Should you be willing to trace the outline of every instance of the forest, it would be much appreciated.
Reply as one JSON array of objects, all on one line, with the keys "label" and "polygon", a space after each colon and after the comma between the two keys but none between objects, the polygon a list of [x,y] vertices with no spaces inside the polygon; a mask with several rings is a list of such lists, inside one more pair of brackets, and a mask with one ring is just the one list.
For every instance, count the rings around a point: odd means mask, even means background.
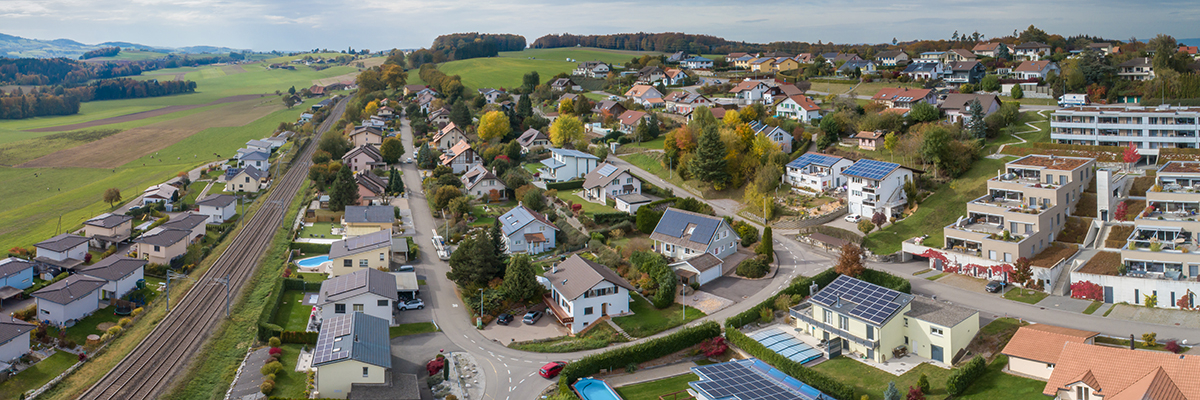
[{"label": "forest", "polygon": [[106,47],[100,49],[92,50],[84,53],[80,58],[82,60],[101,57],[113,57],[117,56],[120,52],[120,47]]},{"label": "forest", "polygon": [[438,36],[429,49],[422,49],[415,51],[407,57],[411,67],[415,69],[426,63],[439,63],[448,61],[495,56],[502,51],[522,51],[526,45],[526,40],[523,36],[510,34],[482,34],[474,33],[461,33]]},{"label": "forest", "polygon": [[81,102],[96,100],[107,100],[152,97],[194,92],[197,84],[193,81],[139,81],[127,78],[94,81],[87,85],[72,87],[56,86],[52,88],[36,88],[26,93],[19,88],[9,93],[0,92],[0,119],[19,119],[42,116],[57,115],[69,115],[78,113]]}]

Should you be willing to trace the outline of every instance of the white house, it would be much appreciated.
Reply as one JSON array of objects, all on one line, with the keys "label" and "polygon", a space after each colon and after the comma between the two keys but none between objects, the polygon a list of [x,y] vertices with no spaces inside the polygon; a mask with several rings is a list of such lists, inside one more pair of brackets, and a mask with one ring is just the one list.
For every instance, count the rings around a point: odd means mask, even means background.
[{"label": "white house", "polygon": [[688,79],[688,75],[685,71],[678,69],[666,69],[665,74],[666,84],[674,86],[682,85],[687,77]]},{"label": "white house", "polygon": [[821,118],[820,107],[816,104],[812,98],[801,94],[789,96],[775,106],[776,114],[785,117],[798,120],[810,124],[813,120]]},{"label": "white house", "polygon": [[35,325],[15,319],[8,319],[0,320],[0,363],[9,363],[29,352],[30,348],[30,332],[35,329]]},{"label": "white house", "polygon": [[790,154],[792,150],[792,142],[793,138],[791,134],[777,127],[767,125],[757,121],[752,121],[750,124],[751,129],[755,131],[757,135],[763,135],[774,143],[779,146],[780,150],[784,153]]},{"label": "white house", "polygon": [[95,312],[99,307],[100,293],[103,287],[107,285],[107,281],[80,274],[75,274],[35,292],[32,296],[36,298],[38,309],[37,320],[42,321],[47,321],[51,324],[61,326],[68,321],[81,319]]},{"label": "white house", "polygon": [[736,103],[740,105],[750,105],[757,102],[768,104],[773,100],[769,92],[771,88],[768,84],[760,80],[744,80],[728,92],[735,93]]},{"label": "white house", "polygon": [[613,270],[605,266],[585,259],[576,254],[544,273],[550,284],[549,292],[544,299],[551,314],[574,334],[580,332],[602,317],[626,314],[630,312],[630,291],[637,290]]},{"label": "white house", "polygon": [[259,149],[253,149],[250,151],[243,152],[239,151],[237,158],[239,168],[253,167],[260,170],[267,170],[269,167],[269,153]]},{"label": "white house", "polygon": [[697,56],[682,61],[681,63],[684,68],[691,69],[709,69],[713,68],[713,60],[703,57]]},{"label": "white house", "polygon": [[686,260],[706,253],[710,253],[722,260],[735,252],[738,238],[733,229],[721,218],[668,207],[649,237],[654,243],[654,251],[674,259]]},{"label": "white house", "polygon": [[208,223],[215,224],[220,224],[232,218],[237,213],[236,200],[236,196],[220,194],[222,195],[209,195],[195,203],[198,207],[198,213],[209,217]]},{"label": "white house", "polygon": [[499,200],[507,200],[507,187],[504,182],[497,177],[494,172],[488,170],[480,164],[474,164],[461,178],[463,185],[463,191],[469,196],[475,198],[480,198],[485,195],[489,197],[488,201],[490,201],[493,191]]},{"label": "white house", "polygon": [[148,262],[142,259],[123,257],[114,255],[106,258],[92,265],[80,267],[78,272],[83,275],[104,280],[106,282],[101,291],[100,299],[105,300],[119,298],[136,288],[137,281],[144,279],[144,267]]},{"label": "white house", "polygon": [[632,99],[637,103],[647,108],[652,108],[662,106],[664,105],[663,94],[651,85],[635,85],[623,95]]},{"label": "white house", "polygon": [[482,164],[482,159],[471,147],[466,141],[460,141],[449,150],[441,155],[441,164],[451,168],[454,174],[462,174],[473,166]]},{"label": "white house", "polygon": [[512,209],[500,217],[501,228],[504,238],[507,253],[522,253],[537,254],[555,248],[557,227],[548,220],[541,214],[526,207],[519,203],[517,207]]},{"label": "white house", "polygon": [[392,366],[388,319],[382,319],[359,312],[324,319],[313,355],[312,365],[316,370],[315,384],[318,396],[322,398],[347,398],[355,384],[386,384]]},{"label": "white house", "polygon": [[9,294],[2,288],[9,287],[16,290],[22,290],[32,286],[35,273],[35,264],[15,257],[8,257],[10,258],[0,259],[0,296],[14,296],[20,293],[16,292]]},{"label": "white house", "polygon": [[35,244],[36,252],[36,256],[34,260],[39,263],[65,268],[72,268],[82,263],[87,253],[89,239],[85,237],[66,233],[64,233]]},{"label": "white house", "polygon": [[206,224],[210,217],[190,212],[186,212],[177,215],[168,222],[159,226],[165,229],[172,229],[188,231],[187,241],[194,242],[206,235]]},{"label": "white house", "polygon": [[246,142],[246,149],[256,149],[269,152],[276,147],[270,142],[263,140],[253,139]]},{"label": "white house", "polygon": [[1051,47],[1046,44],[1038,42],[1026,42],[1018,45],[1013,48],[1012,55],[1019,59],[1034,61],[1038,61],[1044,56],[1050,55]]},{"label": "white house", "polygon": [[901,50],[894,50],[892,51],[886,51],[878,53],[876,57],[882,66],[888,66],[888,67],[907,64],[911,59],[905,51]]},{"label": "white house", "polygon": [[607,76],[610,70],[608,64],[598,61],[590,61],[579,64],[575,70],[573,70],[572,75],[579,76],[585,76],[591,78],[603,78]]},{"label": "white house", "polygon": [[704,253],[686,260],[668,265],[672,268],[683,283],[690,284],[694,283],[702,286],[713,280],[723,276],[723,261],[710,253]]},{"label": "white house", "polygon": [[1061,71],[1057,64],[1049,60],[1042,60],[1040,61],[1025,61],[1012,71],[1019,79],[1045,79],[1051,71],[1061,75]]},{"label": "white house", "polygon": [[649,114],[643,111],[627,110],[620,114],[617,119],[620,126],[620,130],[627,133],[634,133],[638,125],[642,122],[650,123]]},{"label": "white house", "polygon": [[433,137],[431,146],[442,152],[448,151],[453,146],[460,142],[466,141],[467,138],[463,132],[452,121],[444,127]]},{"label": "white house", "polygon": [[903,188],[906,181],[913,179],[913,170],[902,166],[898,164],[867,159],[863,159],[858,161],[841,173],[849,179],[848,214],[859,215],[869,218],[876,212],[880,212],[889,217],[898,217],[907,206],[907,196]]},{"label": "white house", "polygon": [[654,201],[654,199],[641,193],[635,193],[631,194],[621,195],[615,197],[616,210],[632,214],[636,213],[637,209]]},{"label": "white house", "polygon": [[841,173],[855,163],[853,161],[837,156],[828,155],[820,153],[808,152],[787,164],[785,174],[782,178],[784,183],[788,184],[795,189],[803,188],[816,193],[837,188],[847,183],[847,179]]},{"label": "white house", "polygon": [[591,154],[571,149],[550,148],[551,157],[540,161],[544,166],[539,170],[541,179],[550,181],[561,182],[580,178],[586,175],[590,171],[596,168],[599,158]]},{"label": "white house", "polygon": [[608,163],[603,163],[586,175],[583,187],[586,198],[605,202],[618,196],[637,193],[641,193],[641,181],[637,178],[626,168],[621,168]]},{"label": "white house", "polygon": [[522,149],[522,154],[526,154],[532,149],[536,147],[541,147],[546,148],[552,146],[550,141],[547,135],[535,129],[531,128],[525,131],[517,140]]},{"label": "white house", "polygon": [[392,321],[392,309],[398,300],[396,276],[390,273],[371,268],[367,268],[331,278],[322,282],[317,301],[320,316],[322,321],[331,320],[335,317],[358,312],[388,321]]},{"label": "white house", "polygon": [[479,95],[485,99],[487,104],[495,104],[497,99],[502,95],[506,93],[498,89],[487,88],[477,89]]},{"label": "white house", "polygon": [[163,183],[146,188],[142,195],[142,204],[143,206],[154,203],[168,203],[177,199],[178,188],[168,184]]}]

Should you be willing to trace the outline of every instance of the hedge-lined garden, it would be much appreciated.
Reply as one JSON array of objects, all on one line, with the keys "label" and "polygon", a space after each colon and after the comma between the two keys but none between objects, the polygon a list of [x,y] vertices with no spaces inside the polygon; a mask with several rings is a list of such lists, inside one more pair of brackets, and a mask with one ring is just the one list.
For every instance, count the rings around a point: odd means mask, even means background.
[{"label": "hedge-lined garden", "polygon": [[721,335],[721,326],[713,320],[691,327],[685,328],[673,334],[601,353],[590,355],[569,364],[561,371],[559,378],[559,391],[563,394],[571,394],[570,385],[580,378],[592,375],[605,370],[622,369],[631,364],[638,364],[660,358],[685,349],[717,336]]}]

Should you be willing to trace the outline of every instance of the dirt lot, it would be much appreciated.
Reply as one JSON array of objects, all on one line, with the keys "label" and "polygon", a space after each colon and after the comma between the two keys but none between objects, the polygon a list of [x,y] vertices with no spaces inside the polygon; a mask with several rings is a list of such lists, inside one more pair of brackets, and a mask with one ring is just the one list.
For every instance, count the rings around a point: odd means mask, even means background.
[{"label": "dirt lot", "polygon": [[[159,109],[135,113],[122,116],[107,118],[98,120],[75,124],[43,128],[28,130],[32,132],[47,132],[66,131],[83,129],[97,126],[121,123],[155,117],[181,111],[212,105],[243,101],[260,97],[262,95],[250,94],[246,95],[232,96],[216,100],[207,104],[195,105],[185,105],[169,106]],[[177,78],[182,77],[180,73]]]}]

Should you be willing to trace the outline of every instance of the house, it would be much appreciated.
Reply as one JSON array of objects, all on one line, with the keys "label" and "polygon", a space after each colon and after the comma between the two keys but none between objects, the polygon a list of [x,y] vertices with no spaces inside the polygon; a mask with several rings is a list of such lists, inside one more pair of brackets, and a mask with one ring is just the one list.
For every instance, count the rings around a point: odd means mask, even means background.
[{"label": "house", "polygon": [[356,147],[369,144],[377,146],[381,146],[384,135],[383,131],[379,128],[375,127],[361,126],[356,126],[349,135],[349,138],[352,146]]},{"label": "house", "polygon": [[677,276],[680,282],[690,285],[694,284],[702,286],[722,276],[724,271],[724,263],[721,259],[714,255],[706,252],[682,261],[670,264],[669,266]]},{"label": "house", "polygon": [[1178,355],[1166,352],[1135,350],[1122,347],[1111,347],[1068,342],[1064,345],[1058,361],[1042,393],[1062,400],[1113,399],[1200,399],[1200,385],[1196,385],[1195,374],[1200,368],[1200,357],[1192,355]]},{"label": "house", "polygon": [[626,108],[619,102],[611,100],[605,100],[596,103],[592,109],[593,113],[598,114],[606,118],[609,117],[616,117],[622,114],[626,111]]},{"label": "house", "polygon": [[261,140],[253,139],[246,142],[246,149],[256,149],[269,152],[273,149],[272,143]]},{"label": "house", "polygon": [[613,270],[605,266],[583,258],[576,254],[554,267],[543,275],[549,282],[549,292],[543,297],[550,313],[573,334],[579,333],[603,317],[620,315],[630,313],[630,292],[637,290]]},{"label": "house", "polygon": [[519,202],[518,206],[508,211],[499,218],[506,247],[506,252],[510,254],[520,253],[537,254],[553,249],[556,245],[556,233],[560,230],[543,215],[524,206]]},{"label": "house", "polygon": [[688,75],[685,71],[678,69],[667,69],[665,72],[665,81],[667,85],[676,86],[684,84],[685,79],[687,79]]},{"label": "house", "polygon": [[430,93],[419,93],[416,97],[415,101],[421,111],[428,114],[433,106],[433,103],[436,99],[435,95]]},{"label": "house", "polygon": [[901,213],[907,206],[907,196],[903,188],[906,182],[913,179],[913,173],[918,172],[898,164],[867,159],[860,159],[841,173],[848,178],[848,213],[852,215],[859,215],[868,218],[878,212],[888,217],[899,217]]},{"label": "house", "polygon": [[756,102],[768,104],[773,100],[768,94],[771,87],[765,81],[757,80],[744,80],[728,91],[735,94],[737,104],[742,105],[750,105]]},{"label": "house", "polygon": [[878,53],[876,59],[880,65],[887,67],[891,67],[899,65],[907,65],[911,59],[907,53],[902,50],[892,50]]},{"label": "house", "polygon": [[316,304],[321,321],[330,320],[338,316],[359,312],[387,321],[392,321],[393,307],[399,299],[397,291],[397,277],[390,273],[371,268],[366,268],[336,276],[321,283]]},{"label": "house", "polygon": [[465,141],[460,141],[441,156],[441,164],[451,168],[454,174],[461,174],[474,165],[478,165],[482,164],[482,158],[471,148],[470,144]]},{"label": "house", "polygon": [[845,62],[842,66],[837,69],[837,73],[844,75],[852,75],[857,71],[862,74],[872,74],[876,72],[876,65],[873,61],[865,60],[853,60]]},{"label": "house", "polygon": [[[329,258],[331,265],[329,272],[331,277],[337,277],[368,269],[387,269],[391,266],[389,254],[392,243],[391,229],[388,229],[351,237],[331,243]],[[396,284],[392,282],[393,290]]]},{"label": "house", "polygon": [[1124,79],[1137,81],[1152,80],[1155,76],[1153,65],[1153,59],[1146,57],[1136,57],[1127,61],[1117,65],[1118,70],[1117,75]]},{"label": "house", "polygon": [[802,94],[790,95],[776,105],[775,110],[776,114],[783,117],[794,119],[807,123],[811,123],[816,119],[821,118],[820,107],[816,104],[812,98]]},{"label": "house", "polygon": [[976,60],[976,55],[970,51],[963,49],[952,49],[944,52],[944,62],[950,63],[953,62],[967,62]]},{"label": "house", "polygon": [[749,66],[752,72],[768,72],[772,71],[775,63],[775,58],[771,57],[761,57],[753,60],[749,62]]},{"label": "house", "polygon": [[778,146],[783,153],[790,154],[792,150],[792,144],[793,138],[791,133],[787,132],[780,128],[773,126],[767,125],[761,122],[753,121],[749,124],[751,128],[757,135],[761,135],[766,137]]},{"label": "house", "polygon": [[445,152],[451,149],[451,147],[460,142],[466,141],[467,138],[463,131],[456,126],[453,122],[451,122],[445,126],[433,137],[432,142],[436,149],[440,151]]},{"label": "house", "polygon": [[13,318],[0,320],[0,363],[7,364],[12,363],[30,351],[30,334],[36,327],[35,325]]},{"label": "house", "polygon": [[793,58],[781,57],[777,58],[772,66],[772,72],[776,73],[795,70],[799,69],[801,64]]},{"label": "house", "polygon": [[633,133],[639,124],[644,121],[649,122],[648,113],[640,111],[629,110],[624,112],[617,118],[620,125],[620,130],[629,133]]},{"label": "house", "polygon": [[168,229],[175,229],[189,231],[188,241],[193,242],[206,235],[206,224],[209,219],[209,216],[189,212],[185,212],[174,217],[169,221],[159,226]]},{"label": "house", "polygon": [[939,61],[934,60],[933,62],[917,62],[909,64],[904,70],[902,74],[909,76],[912,80],[927,80],[939,78],[944,72],[943,64]]},{"label": "house", "polygon": [[555,91],[581,91],[582,87],[574,82],[569,78],[558,78],[551,82],[551,89]]},{"label": "house", "polygon": [[882,363],[894,357],[897,351],[929,359],[943,365],[951,365],[961,355],[980,328],[978,312],[924,297],[904,293],[840,274],[835,280],[789,311],[797,328],[809,335],[827,342],[831,354],[848,354]]},{"label": "house", "polygon": [[853,137],[858,140],[858,147],[861,149],[873,151],[881,147],[880,145],[885,135],[883,131],[878,130],[874,131],[862,131]]},{"label": "house", "polygon": [[659,99],[661,102],[663,95],[657,89],[652,86],[643,84],[634,85],[634,86],[624,94],[627,97],[631,98],[637,103],[647,108],[653,108],[655,106],[651,99]]},{"label": "house", "polygon": [[642,68],[637,72],[638,76],[637,83],[643,85],[650,85],[661,80],[665,77],[665,72],[662,68],[655,66],[648,66]]},{"label": "house", "polygon": [[[37,264],[19,258],[9,257],[4,259],[0,259],[0,300],[3,300],[21,295],[23,290],[32,286],[34,282],[33,280],[36,274]],[[0,357],[0,361],[4,360]]]},{"label": "house", "polygon": [[379,200],[386,203],[388,191],[388,181],[370,172],[361,172],[354,175],[359,195],[358,205],[363,206],[370,205]]},{"label": "house", "polygon": [[266,173],[252,166],[240,170],[227,180],[225,192],[240,192],[255,193],[264,188],[263,181],[268,177]]},{"label": "house", "polygon": [[848,182],[841,173],[852,165],[853,161],[841,157],[812,152],[808,152],[787,164],[785,174],[782,178],[784,183],[789,185],[796,189],[806,189],[810,192],[818,193],[840,187]]},{"label": "house", "polygon": [[312,367],[316,370],[314,382],[320,397],[341,399],[348,398],[355,384],[379,385],[388,383],[392,365],[389,331],[389,319],[383,319],[358,312],[344,315],[339,315],[323,321],[312,356]]},{"label": "house", "polygon": [[1008,357],[1008,368],[1013,372],[1020,374],[1034,377],[1041,380],[1048,380],[1058,362],[1066,343],[1071,342],[1093,345],[1098,332],[1085,331],[1044,324],[1035,324],[1020,327],[1001,352]]},{"label": "house", "polygon": [[237,158],[238,162],[238,168],[243,168],[252,167],[262,171],[269,170],[269,152],[255,149],[250,149],[252,150],[243,152],[239,151]]},{"label": "house", "polygon": [[792,58],[798,62],[802,64],[812,64],[814,56],[810,53],[801,53]]},{"label": "house", "polygon": [[712,106],[713,102],[703,95],[698,93],[694,93],[686,91],[677,91],[669,93],[664,99],[666,111],[687,116],[697,108],[703,106]]},{"label": "house", "polygon": [[751,358],[693,367],[690,369],[700,380],[687,383],[691,388],[687,393],[695,393],[694,400],[772,400],[777,399],[800,400],[824,400],[832,397],[811,386],[793,378],[760,360]]},{"label": "house", "polygon": [[34,292],[33,296],[36,300],[38,311],[37,319],[56,326],[63,326],[86,317],[99,309],[100,292],[107,283],[105,280],[80,274],[74,274]]},{"label": "house", "polygon": [[654,243],[654,250],[672,259],[686,260],[704,253],[710,253],[722,260],[735,252],[738,238],[732,228],[721,218],[668,207],[650,236]]},{"label": "house", "polygon": [[972,53],[980,57],[998,57],[1001,53],[1001,47],[1007,49],[1007,45],[1000,42],[991,42],[987,43],[982,43],[977,45],[972,48]]},{"label": "house", "polygon": [[90,245],[96,248],[105,249],[112,245],[116,245],[127,240],[131,237],[132,229],[132,216],[108,213],[104,213],[89,220],[84,223],[85,236],[91,239]]},{"label": "house", "polygon": [[602,163],[586,175],[582,188],[586,197],[591,200],[597,200],[603,202],[610,200],[615,201],[615,197],[628,194],[641,193],[641,181],[637,178],[626,168],[621,168],[608,163]]},{"label": "house", "polygon": [[501,96],[507,94],[502,90],[490,88],[481,88],[476,90],[481,97],[485,99],[487,104],[496,104],[498,100]]},{"label": "house", "polygon": [[732,64],[737,68],[742,69],[746,69],[750,68],[750,62],[758,58],[754,55],[747,54],[743,53],[735,53],[737,54],[741,54],[736,57],[727,56],[726,60]]},{"label": "house", "polygon": [[843,63],[851,61],[862,60],[862,59],[859,55],[851,53],[829,53],[824,53],[820,55],[827,60],[825,61],[830,64],[835,66],[839,63]]},{"label": "house", "polygon": [[469,169],[461,178],[463,185],[463,191],[469,196],[482,199],[487,195],[487,199],[483,202],[490,202],[493,198],[497,200],[508,200],[507,187],[504,182],[495,175],[493,171],[488,170],[480,164],[476,164]]},{"label": "house", "polygon": [[391,232],[392,227],[396,222],[395,211],[395,207],[386,205],[375,205],[371,206],[346,206],[342,219],[341,224],[345,230],[345,237],[361,236],[379,231],[386,231]]},{"label": "house", "polygon": [[1012,54],[1015,58],[1032,61],[1039,61],[1042,57],[1050,55],[1051,49],[1049,45],[1038,42],[1025,42],[1014,47]]},{"label": "house", "polygon": [[548,136],[536,129],[532,128],[528,129],[519,136],[517,140],[522,149],[522,154],[527,154],[532,149],[536,147],[551,147],[551,143]]},{"label": "house", "polygon": [[1088,48],[1092,50],[1096,51],[1105,56],[1115,54],[1116,48],[1110,43],[1105,43],[1093,43],[1089,44]]},{"label": "house", "polygon": [[367,144],[356,147],[343,155],[342,160],[343,166],[351,168],[352,173],[370,171],[376,168],[385,167],[387,164],[379,150],[373,145]]},{"label": "house", "polygon": [[106,258],[92,265],[80,267],[78,273],[87,276],[104,280],[106,283],[102,288],[100,299],[105,300],[117,299],[136,289],[137,282],[144,278],[144,270],[147,260],[117,256],[114,255]]},{"label": "house", "polygon": [[434,90],[425,85],[414,84],[404,85],[404,96],[415,96],[422,93],[437,94]]},{"label": "house", "polygon": [[682,51],[677,51],[668,57],[667,60],[668,63],[679,63],[687,58],[688,54]]},{"label": "house", "polygon": [[879,90],[872,98],[872,100],[883,104],[889,108],[902,108],[909,109],[919,102],[924,102],[935,106],[937,99],[935,91],[928,89],[886,88]]},{"label": "house", "polygon": [[182,256],[186,253],[191,231],[175,229],[167,229],[160,226],[148,231],[134,240],[135,244],[133,248],[137,255],[153,264],[167,265],[172,261]]},{"label": "house", "polygon": [[427,118],[430,124],[437,126],[444,126],[450,123],[449,114],[450,116],[450,110],[443,107],[439,109],[432,111],[428,113]]},{"label": "house", "polygon": [[1002,103],[998,96],[993,94],[969,94],[953,93],[947,95],[939,107],[947,116],[950,122],[968,121],[970,117],[969,105],[976,100],[980,102],[981,108],[985,117],[999,110]]},{"label": "house", "polygon": [[914,61],[918,62],[943,62],[945,59],[945,51],[929,51],[927,52],[922,52],[917,60]]},{"label": "house", "polygon": [[1057,74],[1061,72],[1057,64],[1049,60],[1043,60],[1039,61],[1023,61],[1018,67],[1013,70],[1013,74],[1020,79],[1045,79],[1051,70]]},{"label": "house", "polygon": [[70,269],[82,264],[88,250],[89,238],[67,233],[63,233],[35,244],[36,254],[34,261],[40,264],[61,268]]},{"label": "house", "polygon": [[632,214],[636,213],[637,209],[652,202],[654,199],[641,193],[633,193],[615,197],[616,210]]},{"label": "house", "polygon": [[396,114],[394,109],[390,107],[386,106],[382,106],[377,109],[377,116],[381,117],[385,120],[391,120]]},{"label": "house", "polygon": [[221,224],[230,219],[237,213],[236,204],[236,196],[220,194],[221,195],[209,195],[202,199],[197,201],[198,213],[209,217],[208,223],[213,224]]},{"label": "house", "polygon": [[153,203],[170,203],[176,201],[178,198],[178,187],[163,183],[151,186],[145,189],[141,197],[143,206],[152,204]]},{"label": "house", "polygon": [[539,171],[541,179],[556,182],[561,182],[581,178],[596,167],[599,161],[599,158],[591,154],[571,149],[550,148],[551,157],[540,161],[544,166]]},{"label": "house", "polygon": [[578,66],[572,73],[572,75],[579,76],[583,76],[595,79],[601,79],[606,77],[610,70],[609,64],[599,61],[590,61],[579,64]]},{"label": "house", "polygon": [[977,61],[972,60],[970,61],[953,61],[945,64],[942,77],[943,81],[952,85],[973,84],[979,83],[986,73],[985,66]]}]

